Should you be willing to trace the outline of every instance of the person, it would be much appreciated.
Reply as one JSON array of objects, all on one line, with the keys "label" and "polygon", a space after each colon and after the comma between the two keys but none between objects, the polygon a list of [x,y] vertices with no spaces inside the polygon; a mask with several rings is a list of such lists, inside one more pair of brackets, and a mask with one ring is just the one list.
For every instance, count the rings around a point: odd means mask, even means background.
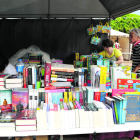
[{"label": "person", "polygon": [[113,48],[113,44],[114,44],[112,40],[110,39],[106,39],[102,41],[102,46],[104,47],[104,51],[103,51],[98,54],[103,55],[103,58],[106,58],[111,60],[116,61],[116,64],[121,65],[122,65],[123,61],[123,57],[121,51],[119,49]]},{"label": "person", "polygon": [[139,73],[140,73],[140,29],[134,28],[130,30],[129,33],[129,42],[133,45],[132,48],[132,72]]},{"label": "person", "polygon": [[23,104],[22,106],[21,101],[19,101],[19,102],[16,106],[17,112],[21,112],[23,109]]},{"label": "person", "polygon": [[4,56],[2,52],[0,52],[0,74],[8,74],[12,75],[17,74],[16,68],[11,64],[9,63],[8,59]]}]

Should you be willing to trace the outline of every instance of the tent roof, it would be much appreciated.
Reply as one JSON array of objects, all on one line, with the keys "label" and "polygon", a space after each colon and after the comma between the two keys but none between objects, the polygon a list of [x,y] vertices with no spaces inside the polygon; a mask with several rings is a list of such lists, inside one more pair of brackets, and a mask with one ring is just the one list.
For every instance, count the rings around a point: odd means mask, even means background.
[{"label": "tent roof", "polygon": [[129,37],[129,34],[118,31],[111,29],[111,31],[110,36],[123,37]]},{"label": "tent roof", "polygon": [[64,18],[71,17],[75,17],[73,18],[79,17],[83,18],[85,17],[92,18],[90,17],[97,18],[95,17],[102,18],[109,18],[110,15],[113,18],[115,18],[125,14],[130,13],[139,9],[140,9],[140,0],[92,0],[17,0],[0,0],[0,17],[60,17]]}]

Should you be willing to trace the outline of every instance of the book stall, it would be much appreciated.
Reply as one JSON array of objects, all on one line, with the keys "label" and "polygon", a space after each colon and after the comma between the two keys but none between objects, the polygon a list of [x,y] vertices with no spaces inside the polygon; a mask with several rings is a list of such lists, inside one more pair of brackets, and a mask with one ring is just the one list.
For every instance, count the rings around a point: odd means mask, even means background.
[{"label": "book stall", "polygon": [[92,134],[118,132],[127,132],[137,130],[139,130],[140,116],[139,118],[140,88],[140,80],[137,74],[131,72],[131,66],[117,66],[115,62],[102,58],[99,54],[83,55],[79,56],[79,53],[75,53],[74,65],[70,64],[63,64],[63,60],[52,60],[43,64],[42,63],[41,55],[37,63],[35,59],[31,62],[27,57],[27,60],[21,58],[22,62],[24,62],[23,75],[15,75],[1,74],[0,77],[1,84],[0,89],[0,124],[1,136],[11,136],[15,137],[24,136],[57,135],[88,134]]}]

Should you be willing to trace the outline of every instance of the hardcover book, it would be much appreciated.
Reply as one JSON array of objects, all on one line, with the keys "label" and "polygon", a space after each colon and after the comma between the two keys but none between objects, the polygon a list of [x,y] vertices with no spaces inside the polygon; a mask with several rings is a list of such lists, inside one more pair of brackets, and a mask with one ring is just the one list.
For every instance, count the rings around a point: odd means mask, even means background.
[{"label": "hardcover book", "polygon": [[126,98],[127,102],[126,113],[126,122],[139,122],[140,120],[140,113],[139,109],[140,101],[140,95],[136,94],[123,94],[123,97]]},{"label": "hardcover book", "polygon": [[0,90],[0,107],[2,112],[11,112],[12,110],[12,91],[10,88],[9,90],[7,89],[3,90]]},{"label": "hardcover book", "polygon": [[19,112],[27,108],[29,107],[27,106],[29,101],[29,96],[28,98],[29,94],[28,89],[24,88],[20,88],[18,89],[14,89],[12,92],[12,111],[16,111]]},{"label": "hardcover book", "polygon": [[19,83],[23,82],[23,76],[22,78],[17,75],[10,75],[10,76],[6,78],[5,82],[8,83]]},{"label": "hardcover book", "polygon": [[20,113],[19,112],[15,121],[16,126],[19,125],[30,125],[28,126],[32,125],[36,125],[36,111],[31,109],[24,109],[26,110],[22,110]]}]

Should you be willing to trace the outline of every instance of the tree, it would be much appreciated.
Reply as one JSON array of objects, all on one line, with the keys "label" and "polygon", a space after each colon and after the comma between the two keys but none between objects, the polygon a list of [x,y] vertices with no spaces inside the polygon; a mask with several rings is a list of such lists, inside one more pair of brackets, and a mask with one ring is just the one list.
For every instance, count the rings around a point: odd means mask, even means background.
[{"label": "tree", "polygon": [[129,33],[129,29],[130,30],[133,28],[140,28],[140,15],[134,14],[129,14],[122,16],[115,19],[116,20],[111,20],[111,28],[115,30],[120,31],[127,33]]}]

